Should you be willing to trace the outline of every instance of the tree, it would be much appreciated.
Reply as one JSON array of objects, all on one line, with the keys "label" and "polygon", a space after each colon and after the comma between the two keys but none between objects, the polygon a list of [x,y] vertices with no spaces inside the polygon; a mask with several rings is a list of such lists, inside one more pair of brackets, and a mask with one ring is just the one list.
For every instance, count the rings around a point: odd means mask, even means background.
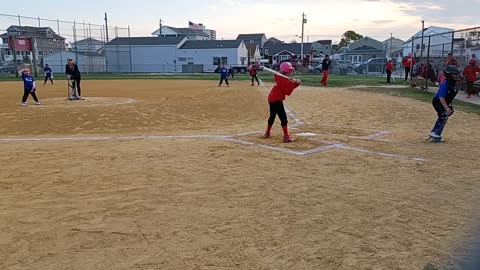
[{"label": "tree", "polygon": [[345,47],[347,46],[351,43],[364,37],[360,34],[359,34],[352,30],[349,30],[344,33],[343,34],[340,42],[339,45],[340,49],[341,47]]}]

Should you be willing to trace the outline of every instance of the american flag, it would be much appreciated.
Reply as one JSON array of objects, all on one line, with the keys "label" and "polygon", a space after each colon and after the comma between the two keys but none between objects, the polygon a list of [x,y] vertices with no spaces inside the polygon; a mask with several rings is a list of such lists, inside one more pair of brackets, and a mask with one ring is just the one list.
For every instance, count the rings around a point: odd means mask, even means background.
[{"label": "american flag", "polygon": [[190,21],[189,22],[189,28],[195,30],[200,30],[200,26],[197,24]]}]

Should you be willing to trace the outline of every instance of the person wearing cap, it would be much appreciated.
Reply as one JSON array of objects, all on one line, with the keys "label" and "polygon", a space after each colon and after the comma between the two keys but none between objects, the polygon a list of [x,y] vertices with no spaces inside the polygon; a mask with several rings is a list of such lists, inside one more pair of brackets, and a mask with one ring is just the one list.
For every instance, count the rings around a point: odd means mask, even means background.
[{"label": "person wearing cap", "polygon": [[67,58],[67,63],[65,67],[65,72],[67,76],[72,82],[72,88],[77,90],[78,97],[77,95],[76,98],[81,98],[81,74],[76,63],[74,62],[72,58]]}]

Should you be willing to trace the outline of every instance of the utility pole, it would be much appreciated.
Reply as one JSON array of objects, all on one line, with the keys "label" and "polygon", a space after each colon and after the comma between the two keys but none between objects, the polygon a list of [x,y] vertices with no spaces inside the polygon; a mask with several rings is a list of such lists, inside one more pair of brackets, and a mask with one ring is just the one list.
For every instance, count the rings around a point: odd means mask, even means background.
[{"label": "utility pole", "polygon": [[108,19],[106,11],[105,14],[105,25],[106,39],[107,44],[109,41],[108,24]]},{"label": "utility pole", "polygon": [[420,63],[423,63],[423,51],[424,43],[423,45],[424,41],[424,20],[422,20],[422,33],[421,40],[420,51],[421,49],[420,53],[420,57],[421,59]]},{"label": "utility pole", "polygon": [[307,22],[307,21],[305,13],[302,13],[302,26],[301,43],[301,61],[303,67],[304,50],[304,26]]},{"label": "utility pole", "polygon": [[159,37],[161,37],[162,33],[162,20],[160,17],[159,22]]},{"label": "utility pole", "polygon": [[390,48],[389,53],[389,57],[392,58],[393,44],[393,33],[391,33]]}]

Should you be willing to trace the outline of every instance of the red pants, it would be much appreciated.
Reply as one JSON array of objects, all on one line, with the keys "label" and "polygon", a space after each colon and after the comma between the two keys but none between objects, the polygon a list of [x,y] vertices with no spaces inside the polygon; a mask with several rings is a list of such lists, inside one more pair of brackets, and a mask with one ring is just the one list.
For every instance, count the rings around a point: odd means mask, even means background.
[{"label": "red pants", "polygon": [[329,71],[324,70],[323,72],[322,70],[323,76],[323,77],[321,81],[321,84],[325,86],[327,85],[328,78],[329,74]]}]

